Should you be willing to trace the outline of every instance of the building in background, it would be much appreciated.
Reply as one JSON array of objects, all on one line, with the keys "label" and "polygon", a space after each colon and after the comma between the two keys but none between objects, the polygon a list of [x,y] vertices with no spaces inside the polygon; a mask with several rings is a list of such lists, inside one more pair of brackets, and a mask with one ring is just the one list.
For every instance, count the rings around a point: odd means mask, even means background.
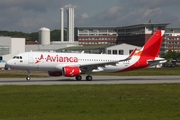
[{"label": "building in background", "polygon": [[[154,33],[155,31],[159,29],[162,30],[166,30],[167,26],[170,23],[162,23],[156,24],[152,23],[148,23],[146,24],[140,24],[128,26],[120,27],[118,27],[118,37],[117,44],[125,43],[133,45],[140,46],[142,47]],[[164,39],[161,47],[161,49],[160,54],[164,54],[165,52],[166,44],[165,46],[165,41]]]},{"label": "building in background", "polygon": [[[153,34],[157,29],[166,30],[167,26],[170,23],[162,23],[158,24],[149,23],[145,24],[140,24],[128,26],[118,27],[75,27],[75,41],[79,41],[79,45],[85,46],[102,45],[111,45],[120,44],[124,43],[142,47],[148,40]],[[165,51],[165,42],[164,40],[161,49],[161,53],[164,53]]]},{"label": "building in background", "polygon": [[6,61],[10,59],[15,55],[19,53],[25,52],[25,38],[14,38],[3,36],[1,36],[0,39],[1,46],[0,47],[0,68],[4,67],[6,63]]},{"label": "building in background", "polygon": [[74,42],[74,8],[68,8],[67,11],[67,40],[70,42]]},{"label": "building in background", "polygon": [[117,44],[126,43],[139,46],[143,46],[154,33],[155,31],[159,29],[164,30],[165,30],[168,24],[169,23],[152,24],[154,23],[149,23],[145,24],[140,24],[128,26],[120,27],[119,26],[117,31],[118,33],[118,37]]},{"label": "building in background", "polygon": [[60,8],[60,24],[61,22],[60,27],[61,33],[60,34],[61,36],[60,41],[63,42],[64,42],[64,8]]},{"label": "building in background", "polygon": [[151,36],[157,29],[165,30],[168,24],[169,23],[157,24],[147,23],[149,24],[141,24],[128,26],[120,27],[80,27],[75,27],[75,41],[79,41],[79,45],[87,46],[91,45],[112,44],[118,44],[125,43],[134,45],[139,46],[143,46]]},{"label": "building in background", "polygon": [[0,53],[1,53],[0,55],[13,54],[17,54],[23,52],[25,52],[25,38],[15,38],[7,37],[3,36],[3,38],[1,35],[0,39],[1,47],[0,51],[1,49]]},{"label": "building in background", "polygon": [[50,29],[48,28],[42,27],[44,28],[39,29],[39,39],[38,43],[43,45],[47,45],[50,44]]},{"label": "building in background", "polygon": [[75,41],[78,41],[79,43],[79,45],[84,46],[91,46],[108,45],[115,45],[118,38],[117,28],[115,27],[95,27],[91,26],[93,27],[75,27]]},{"label": "building in background", "polygon": [[137,46],[124,43],[123,43],[121,44],[120,44],[112,46],[106,48],[106,52],[107,54],[120,55],[127,55],[131,54],[132,50],[133,51],[136,47],[138,52],[141,48],[142,47]]},{"label": "building in background", "polygon": [[169,51],[167,50],[177,51],[175,52],[180,52],[180,28],[167,28],[165,34],[165,38],[164,38],[166,43],[166,47],[165,52]]}]

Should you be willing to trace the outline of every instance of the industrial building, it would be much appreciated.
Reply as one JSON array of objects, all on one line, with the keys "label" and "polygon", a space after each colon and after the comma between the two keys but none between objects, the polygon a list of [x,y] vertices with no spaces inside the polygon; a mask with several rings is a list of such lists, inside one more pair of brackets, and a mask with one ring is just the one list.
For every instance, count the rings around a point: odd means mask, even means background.
[{"label": "industrial building", "polygon": [[180,28],[167,28],[166,31],[164,39],[166,44],[166,49],[165,49],[167,53],[168,50],[177,51],[175,52],[180,52]]},{"label": "industrial building", "polygon": [[74,42],[74,8],[68,8],[67,11],[67,22],[68,20],[67,29],[67,40],[70,42]]},{"label": "industrial building", "polygon": [[168,24],[169,23],[165,23],[157,24],[148,23],[146,24],[141,24],[128,26],[120,27],[92,27],[94,26],[88,27],[75,27],[75,41],[79,41],[79,45],[87,46],[91,45],[108,44],[118,44],[125,43],[139,46],[143,46],[146,42],[157,29],[165,30]]},{"label": "industrial building", "polygon": [[4,67],[6,61],[13,57],[15,55],[19,53],[25,52],[25,38],[14,38],[2,36],[0,36],[0,44],[1,42],[0,51],[0,67]]},{"label": "industrial building", "polygon": [[38,43],[43,45],[47,45],[50,44],[50,29],[44,27],[40,29],[39,30],[39,39]]},{"label": "industrial building", "polygon": [[[74,8],[68,8],[66,9],[67,15],[67,38],[68,42],[74,43]],[[61,29],[60,27],[61,31],[61,40],[59,41],[64,42],[64,8],[61,8],[60,11],[61,14],[59,15],[61,16],[60,21],[61,25],[60,23]]]},{"label": "industrial building", "polygon": [[[145,24],[141,24],[128,26],[118,27],[75,27],[75,41],[79,41],[79,45],[87,46],[98,45],[104,45],[108,44],[112,45],[125,43],[137,46],[141,46],[142,47],[157,29],[166,30],[167,26],[170,23],[164,23],[158,24],[149,23]],[[165,42],[163,42],[163,44],[161,48],[161,53],[165,53]]]},{"label": "industrial building", "polygon": [[62,41],[64,42],[60,41],[52,41],[51,43],[50,38],[50,29],[45,27],[43,27],[39,29],[39,40],[36,42],[30,42],[26,43],[25,51],[27,52],[28,51],[32,51],[30,50],[37,51],[52,51],[62,48],[73,46],[78,46],[78,43],[76,42]]},{"label": "industrial building", "polygon": [[107,45],[105,44],[115,45],[118,38],[117,28],[115,27],[95,27],[91,26],[93,27],[75,27],[75,41],[77,41],[80,43],[78,44],[84,46],[101,45]]},{"label": "industrial building", "polygon": [[112,46],[106,48],[106,52],[107,54],[120,55],[129,55],[136,47],[138,52],[142,47],[137,46],[123,43],[121,44],[120,44]]}]

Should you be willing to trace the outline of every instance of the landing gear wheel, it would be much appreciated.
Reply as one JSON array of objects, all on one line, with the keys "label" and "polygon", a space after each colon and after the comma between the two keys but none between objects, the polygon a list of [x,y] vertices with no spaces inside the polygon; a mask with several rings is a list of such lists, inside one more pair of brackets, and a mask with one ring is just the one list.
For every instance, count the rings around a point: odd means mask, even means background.
[{"label": "landing gear wheel", "polygon": [[27,81],[30,81],[31,77],[30,78],[31,71],[29,70],[27,70],[28,74],[26,78]]},{"label": "landing gear wheel", "polygon": [[82,76],[77,76],[74,78],[78,81],[81,81],[82,80]]},{"label": "landing gear wheel", "polygon": [[26,78],[27,81],[30,81],[31,78],[28,76]]},{"label": "landing gear wheel", "polygon": [[92,81],[92,76],[88,75],[87,77],[86,75],[86,80],[88,81]]}]

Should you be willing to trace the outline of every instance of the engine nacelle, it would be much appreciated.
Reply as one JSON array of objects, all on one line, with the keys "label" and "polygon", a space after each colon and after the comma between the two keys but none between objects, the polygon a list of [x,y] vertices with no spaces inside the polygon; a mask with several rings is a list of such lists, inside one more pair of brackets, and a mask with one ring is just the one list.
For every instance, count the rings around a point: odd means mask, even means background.
[{"label": "engine nacelle", "polygon": [[64,76],[68,77],[72,77],[80,75],[80,68],[78,67],[74,67],[66,66],[62,69],[64,70],[62,71]]},{"label": "engine nacelle", "polygon": [[49,76],[56,76],[54,77],[58,76],[62,76],[62,71],[48,71]]}]

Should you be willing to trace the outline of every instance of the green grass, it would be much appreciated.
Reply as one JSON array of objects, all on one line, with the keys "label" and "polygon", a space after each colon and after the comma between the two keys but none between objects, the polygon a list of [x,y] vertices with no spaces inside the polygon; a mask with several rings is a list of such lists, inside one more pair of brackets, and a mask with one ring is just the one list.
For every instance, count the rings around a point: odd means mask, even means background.
[{"label": "green grass", "polygon": [[158,84],[136,85],[126,85],[64,85],[42,86],[0,86],[0,120],[50,120],[90,120],[180,120],[180,84]]}]

